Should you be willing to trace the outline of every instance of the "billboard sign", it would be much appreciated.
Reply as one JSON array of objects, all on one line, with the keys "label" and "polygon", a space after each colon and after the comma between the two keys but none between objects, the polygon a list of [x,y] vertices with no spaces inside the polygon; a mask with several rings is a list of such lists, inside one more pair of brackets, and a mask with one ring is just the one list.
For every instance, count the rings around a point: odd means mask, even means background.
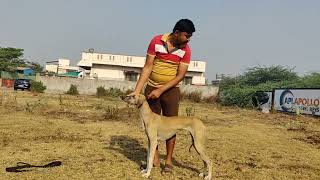
[{"label": "billboard sign", "polygon": [[320,89],[275,89],[274,92],[273,106],[275,110],[286,112],[292,112],[296,113],[297,112],[305,114],[310,114],[320,116]]}]

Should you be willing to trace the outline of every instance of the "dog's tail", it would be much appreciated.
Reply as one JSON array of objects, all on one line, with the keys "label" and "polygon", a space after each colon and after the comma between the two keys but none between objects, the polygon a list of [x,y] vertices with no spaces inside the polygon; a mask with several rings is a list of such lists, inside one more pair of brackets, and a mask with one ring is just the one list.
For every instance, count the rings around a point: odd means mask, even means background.
[{"label": "dog's tail", "polygon": [[194,144],[194,138],[192,133],[190,131],[190,134],[192,139],[192,143],[189,148],[189,152],[191,152],[191,147],[195,147],[194,148],[198,154],[199,154],[199,153],[197,149]]}]

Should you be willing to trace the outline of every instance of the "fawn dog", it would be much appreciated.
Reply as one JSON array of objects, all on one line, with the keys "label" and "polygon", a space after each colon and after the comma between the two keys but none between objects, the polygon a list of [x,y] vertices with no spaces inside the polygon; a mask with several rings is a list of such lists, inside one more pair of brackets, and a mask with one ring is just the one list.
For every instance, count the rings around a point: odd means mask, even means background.
[{"label": "fawn dog", "polygon": [[158,144],[158,140],[166,140],[170,138],[176,134],[177,130],[183,129],[189,131],[192,137],[193,143],[190,147],[190,149],[193,145],[195,149],[202,159],[207,170],[207,176],[203,175],[206,173],[200,173],[199,176],[205,177],[205,180],[210,180],[212,177],[212,163],[208,156],[205,153],[205,148],[204,144],[205,138],[205,127],[201,120],[193,117],[178,117],[180,116],[168,117],[162,116],[155,113],[151,110],[146,100],[145,96],[140,94],[140,95],[122,97],[123,100],[129,105],[137,107],[139,110],[139,114],[146,134],[148,138],[148,144],[147,165],[146,169],[141,171],[143,177],[149,177],[153,166],[153,160],[156,148]]}]

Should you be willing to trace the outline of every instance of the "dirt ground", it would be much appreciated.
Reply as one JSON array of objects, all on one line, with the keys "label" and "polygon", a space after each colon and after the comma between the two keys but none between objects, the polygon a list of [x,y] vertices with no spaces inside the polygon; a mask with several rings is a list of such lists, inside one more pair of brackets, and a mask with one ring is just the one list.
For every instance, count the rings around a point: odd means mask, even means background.
[{"label": "dirt ground", "polygon": [[[139,168],[146,160],[146,150],[147,138],[142,130],[140,121],[136,110],[128,108],[119,98],[107,98],[101,99],[91,96],[75,96],[47,94],[35,94],[20,91],[16,92],[0,90],[0,179],[121,179],[142,179]],[[187,109],[193,115],[202,119],[207,127],[207,151],[213,162],[213,179],[320,179],[320,119],[307,116],[290,115],[279,113],[265,114],[252,110],[224,107],[215,104],[195,103],[183,101],[180,107],[180,115],[186,115]],[[188,151],[192,139],[187,132],[181,131],[177,135],[177,142],[174,153],[174,172],[170,174],[161,174],[161,168],[154,168],[149,179],[203,179],[197,176],[204,166],[195,150]],[[5,171],[6,167],[16,166],[17,162],[24,162],[36,165],[43,165],[56,160],[62,161],[62,166],[47,168],[31,168],[24,172],[14,173]],[[161,142],[159,146],[163,165],[165,154],[165,143]]]}]

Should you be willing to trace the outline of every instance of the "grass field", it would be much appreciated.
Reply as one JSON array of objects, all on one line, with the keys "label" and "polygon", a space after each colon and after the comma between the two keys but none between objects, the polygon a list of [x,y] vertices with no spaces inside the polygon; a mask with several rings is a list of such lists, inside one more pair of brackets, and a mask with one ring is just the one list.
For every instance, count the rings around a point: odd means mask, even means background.
[{"label": "grass field", "polygon": [[[145,163],[147,138],[142,130],[136,109],[127,108],[120,98],[109,98],[101,99],[91,96],[74,96],[47,94],[33,94],[29,92],[15,92],[1,90],[0,100],[0,179],[142,179],[139,168],[141,163]],[[186,115],[186,109],[191,109],[194,115],[202,119],[207,127],[207,151],[213,161],[214,179],[320,179],[320,119],[311,117],[288,115],[280,113],[263,114],[256,111],[237,108],[222,107],[218,105],[183,101],[180,107],[180,115]],[[180,131],[177,136],[177,142],[174,153],[174,173],[162,175],[160,168],[154,168],[151,174],[151,179],[200,179],[197,174],[203,168],[203,164],[194,149],[188,150],[191,143],[191,138],[187,132]],[[5,171],[6,167],[14,166],[20,161],[37,165],[43,165],[55,160],[62,160],[63,166],[48,168],[34,168],[29,171],[18,173],[10,173]],[[160,142],[160,151],[163,165],[165,154],[165,143]]]}]

